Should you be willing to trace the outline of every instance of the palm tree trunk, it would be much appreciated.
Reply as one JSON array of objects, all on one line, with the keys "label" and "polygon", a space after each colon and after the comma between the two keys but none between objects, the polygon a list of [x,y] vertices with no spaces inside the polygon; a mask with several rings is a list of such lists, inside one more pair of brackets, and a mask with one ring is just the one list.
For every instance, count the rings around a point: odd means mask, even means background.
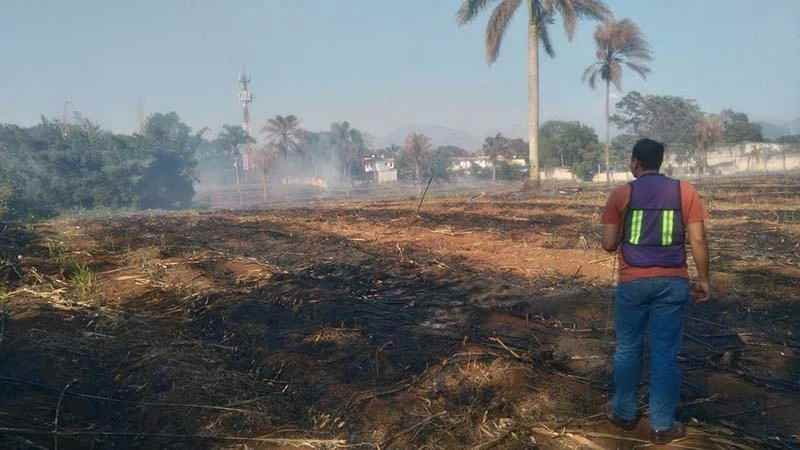
[{"label": "palm tree trunk", "polygon": [[[529,105],[528,127],[529,135],[529,183],[538,189],[541,184],[539,165],[539,148],[538,144],[539,136],[539,27],[538,18],[534,18],[529,13],[528,38],[528,49],[529,53],[528,66],[528,83]],[[533,7],[529,2],[529,8]]]},{"label": "palm tree trunk", "polygon": [[495,182],[496,182],[496,162],[493,162],[492,165],[492,181]]},{"label": "palm tree trunk", "polygon": [[606,178],[607,184],[610,185],[611,183],[610,154],[610,123],[609,125],[610,117],[610,80],[606,80],[605,111],[605,129],[606,137],[605,148],[605,156]]}]

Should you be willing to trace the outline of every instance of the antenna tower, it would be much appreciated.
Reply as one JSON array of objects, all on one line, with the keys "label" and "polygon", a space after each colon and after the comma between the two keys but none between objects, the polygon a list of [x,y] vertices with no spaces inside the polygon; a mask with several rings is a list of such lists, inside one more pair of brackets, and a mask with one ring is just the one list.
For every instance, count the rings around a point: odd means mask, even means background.
[{"label": "antenna tower", "polygon": [[[242,106],[243,114],[243,121],[242,126],[247,136],[250,137],[251,133],[250,105],[253,100],[253,96],[250,90],[250,82],[251,80],[244,70],[243,70],[239,78],[240,90],[239,95],[239,99]],[[250,160],[252,153],[252,144],[248,142],[245,147],[245,151],[242,158],[242,169],[246,172],[250,170]]]}]

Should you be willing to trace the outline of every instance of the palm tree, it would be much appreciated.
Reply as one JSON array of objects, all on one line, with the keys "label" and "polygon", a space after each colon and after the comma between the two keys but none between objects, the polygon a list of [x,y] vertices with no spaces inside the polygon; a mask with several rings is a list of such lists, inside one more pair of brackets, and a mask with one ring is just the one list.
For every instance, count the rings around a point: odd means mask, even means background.
[{"label": "palm tree", "polygon": [[301,152],[300,143],[304,135],[304,131],[300,127],[300,121],[296,116],[292,115],[285,116],[277,115],[273,118],[270,118],[262,129],[262,132],[267,134],[269,143],[273,144],[286,161],[290,152]]},{"label": "palm tree", "polygon": [[414,162],[416,182],[421,192],[422,186],[421,182],[422,174],[422,169],[428,159],[429,159],[432,147],[431,140],[423,134],[417,133],[411,133],[406,138],[404,145],[404,153],[407,158]]},{"label": "palm tree", "polygon": [[[610,16],[610,11],[602,0],[525,0],[528,7],[527,21],[528,25],[528,92],[529,114],[528,121],[529,143],[529,179],[537,188],[540,184],[538,136],[539,130],[539,45],[540,39],[546,53],[552,58],[555,54],[549,34],[548,25],[552,24],[556,15],[561,15],[566,33],[569,39],[573,38],[578,20],[584,18],[599,20],[604,20]],[[490,64],[496,62],[503,37],[514,14],[519,8],[523,0],[501,0],[490,16],[486,32],[486,47],[487,59]],[[494,0],[464,0],[457,14],[457,22],[462,25],[472,21]]]},{"label": "palm tree", "polygon": [[652,55],[648,44],[638,26],[628,18],[617,21],[610,19],[598,26],[594,34],[594,38],[597,44],[596,61],[587,68],[583,75],[583,81],[588,83],[591,88],[595,88],[598,77],[605,82],[605,130],[606,134],[605,151],[606,179],[610,185],[610,128],[609,124],[610,112],[610,87],[612,83],[620,92],[622,88],[622,80],[623,66],[627,67],[645,79],[650,70],[646,63],[652,60]]},{"label": "palm tree", "polygon": [[698,167],[698,175],[702,175],[708,167],[707,158],[707,152],[713,145],[722,140],[723,134],[723,129],[721,121],[718,115],[709,114],[699,119],[695,127],[696,160]]}]

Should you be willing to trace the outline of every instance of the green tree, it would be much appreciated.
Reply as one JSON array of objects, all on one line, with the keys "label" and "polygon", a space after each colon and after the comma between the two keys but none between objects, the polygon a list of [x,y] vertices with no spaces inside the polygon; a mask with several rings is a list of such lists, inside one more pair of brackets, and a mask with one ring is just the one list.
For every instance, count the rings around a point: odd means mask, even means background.
[{"label": "green tree", "polygon": [[[606,20],[611,14],[606,5],[601,0],[525,0],[527,7],[528,59],[528,94],[529,114],[528,121],[529,143],[529,179],[537,188],[540,184],[539,157],[539,51],[540,40],[546,53],[552,58],[555,54],[549,34],[548,26],[553,23],[557,15],[561,16],[568,39],[572,41],[577,23],[581,19]],[[524,0],[500,0],[490,17],[486,31],[486,49],[487,59],[490,64],[496,62],[503,37],[513,16]],[[457,22],[462,25],[472,21],[490,4],[491,0],[464,0],[457,14]]]},{"label": "green tree", "polygon": [[598,78],[605,83],[605,156],[606,182],[610,184],[611,156],[610,123],[610,87],[612,83],[620,92],[622,88],[623,67],[627,67],[645,79],[650,70],[647,63],[653,59],[649,46],[638,26],[628,18],[618,21],[610,19],[596,27],[594,38],[597,46],[596,61],[587,68],[583,75],[583,80],[588,83],[590,87],[594,90]]},{"label": "green tree", "polygon": [[449,181],[451,177],[450,168],[453,158],[464,157],[469,155],[469,152],[464,149],[457,146],[449,145],[439,146],[433,151],[431,159],[431,172],[435,180]]},{"label": "green tree", "polygon": [[488,156],[492,164],[492,181],[495,182],[497,178],[497,167],[499,159],[504,159],[513,157],[511,142],[500,133],[498,133],[494,136],[490,136],[485,139],[482,149],[482,153],[487,156]]},{"label": "green tree", "polygon": [[292,115],[283,116],[277,115],[273,118],[269,118],[261,131],[267,135],[268,142],[275,146],[278,152],[283,157],[284,161],[288,160],[290,154],[301,151],[300,142],[305,132],[300,127],[300,121],[296,116]]},{"label": "green tree", "polygon": [[149,164],[145,167],[136,187],[141,207],[148,208],[169,209],[190,207],[194,192],[194,170],[197,164],[196,151],[203,139],[202,132],[193,133],[191,128],[180,120],[175,111],[167,114],[156,113],[148,117],[143,134],[139,136],[139,145],[148,156]]},{"label": "green tree", "polygon": [[633,90],[623,97],[616,105],[616,112],[611,117],[611,122],[624,133],[640,137],[647,137],[661,142],[667,145],[669,150],[675,153],[678,158],[691,158],[693,151],[695,125],[702,116],[702,112],[694,100],[672,96],[643,95]]},{"label": "green tree", "polygon": [[702,175],[708,170],[707,153],[711,147],[723,139],[723,127],[719,116],[713,115],[706,115],[697,122],[695,128],[695,159],[698,170],[698,174]]},{"label": "green tree", "polygon": [[580,122],[554,121],[548,121],[543,124],[541,131],[543,155],[551,165],[569,168],[579,179],[590,180],[596,172],[600,159],[600,147],[598,138],[593,128]]},{"label": "green tree", "polygon": [[734,111],[730,109],[726,109],[721,112],[719,116],[723,127],[723,140],[727,143],[758,142],[763,142],[762,128],[761,125],[750,122],[747,114]]},{"label": "green tree", "polygon": [[640,138],[637,136],[630,134],[620,134],[612,138],[610,147],[611,151],[612,168],[615,170],[627,170],[631,159],[633,146]]}]

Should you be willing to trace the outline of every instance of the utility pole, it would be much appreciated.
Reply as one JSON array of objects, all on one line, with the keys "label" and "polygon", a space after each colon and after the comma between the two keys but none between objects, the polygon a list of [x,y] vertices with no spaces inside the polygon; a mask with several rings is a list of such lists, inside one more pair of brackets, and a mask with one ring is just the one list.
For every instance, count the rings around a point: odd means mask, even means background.
[{"label": "utility pole", "polygon": [[[251,129],[250,106],[253,100],[253,96],[250,90],[250,82],[251,80],[244,70],[243,70],[240,76],[239,81],[240,86],[239,99],[242,107],[243,117],[242,127],[248,137],[251,137]],[[242,156],[242,169],[246,172],[250,170],[252,155],[252,144],[248,142],[245,145],[245,150]]]}]

